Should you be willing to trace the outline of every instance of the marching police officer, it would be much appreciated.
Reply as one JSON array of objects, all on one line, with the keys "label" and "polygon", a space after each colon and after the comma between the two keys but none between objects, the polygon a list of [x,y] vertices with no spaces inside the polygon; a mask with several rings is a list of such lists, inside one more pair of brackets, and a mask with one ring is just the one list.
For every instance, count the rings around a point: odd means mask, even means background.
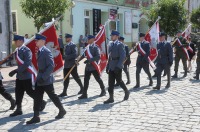
[{"label": "marching police officer", "polygon": [[186,77],[187,75],[187,58],[186,54],[185,54],[183,49],[181,48],[189,46],[188,45],[188,43],[187,43],[185,38],[182,37],[182,32],[180,31],[178,31],[177,36],[181,43],[183,44],[180,46],[177,40],[173,46],[174,48],[175,46],[175,66],[174,68],[175,74],[171,77],[176,78],[178,77],[178,72],[179,62],[181,59],[183,64],[184,70],[184,76],[182,77]]},{"label": "marching police officer", "polygon": [[[150,87],[151,85],[152,87],[153,83],[150,71],[149,70],[149,62],[148,58],[150,54],[150,46],[149,42],[145,41],[144,36],[145,38],[145,34],[141,33],[139,35],[140,39],[140,43],[139,44],[136,48],[137,49],[134,49],[138,51],[138,55],[136,65],[136,86],[133,87],[135,88],[139,88],[140,86],[140,73],[142,68],[143,68],[146,74],[147,74],[150,81],[149,84]],[[140,50],[144,50],[146,53],[144,56],[143,53],[141,53],[142,51]],[[138,48],[139,45],[141,49]]]},{"label": "marching police officer", "polygon": [[15,102],[14,98],[11,96],[11,94],[6,91],[3,85],[2,80],[3,78],[0,71],[0,94],[7,100],[9,100],[11,105],[9,109],[12,110],[14,109],[16,105]]},{"label": "marching police officer", "polygon": [[196,45],[197,51],[197,57],[196,61],[197,65],[196,72],[196,77],[195,75],[194,79],[199,80],[200,70],[200,40],[198,40]]},{"label": "marching police officer", "polygon": [[165,38],[166,34],[164,32],[160,32],[159,37],[160,37],[160,41],[157,45],[158,54],[156,66],[157,68],[155,72],[156,72],[157,78],[157,83],[156,87],[155,87],[152,89],[160,90],[161,84],[161,74],[164,69],[167,75],[167,83],[166,88],[169,88],[170,86],[171,78],[170,71],[171,73],[170,68],[172,66],[173,62],[173,50],[171,44],[165,40]]},{"label": "marching police officer", "polygon": [[[75,64],[76,59],[77,55],[77,49],[76,45],[72,42],[72,35],[70,34],[66,34],[65,37],[67,44],[65,47],[65,54],[64,59],[65,57],[64,70],[64,78],[70,70]],[[78,94],[82,94],[83,90],[83,85],[77,71],[77,66],[72,70],[71,74],[80,87],[80,92],[79,90]],[[67,96],[67,90],[69,83],[69,75],[64,82],[64,87],[63,92],[58,96],[60,97]]]},{"label": "marching police officer", "polygon": [[58,119],[63,118],[66,113],[66,112],[58,97],[55,93],[53,84],[54,78],[52,73],[54,68],[54,62],[53,57],[51,52],[45,45],[46,37],[42,35],[38,34],[37,33],[35,38],[36,42],[36,46],[39,48],[38,53],[37,59],[38,67],[38,73],[36,81],[35,94],[37,96],[34,100],[34,117],[29,121],[27,121],[27,124],[32,124],[40,122],[39,112],[40,110],[41,104],[43,97],[44,92],[46,92],[49,97],[57,108],[59,109],[59,114],[54,118]]},{"label": "marching police officer", "polygon": [[[129,70],[129,66],[131,62],[130,57],[128,44],[127,46],[124,42],[124,40],[125,38],[121,36],[120,35],[119,40],[120,42],[124,44],[125,49],[126,53],[126,59],[124,63],[124,66],[123,71],[125,72],[127,79],[126,85],[130,84],[130,77]],[[119,85],[118,81],[115,85],[115,86],[119,86]]]},{"label": "marching police officer", "polygon": [[107,66],[106,72],[108,73],[109,77],[109,86],[108,90],[109,94],[109,99],[105,101],[104,100],[104,104],[112,103],[114,102],[114,98],[113,96],[114,92],[114,88],[115,80],[117,80],[117,81],[122,89],[123,89],[125,93],[124,100],[128,100],[130,92],[128,90],[122,79],[122,70],[124,65],[125,57],[126,59],[126,54],[124,46],[125,45],[118,40],[119,36],[120,33],[117,31],[112,31],[111,34],[111,40],[114,41],[110,44],[109,49],[109,60]]},{"label": "marching police officer", "polygon": [[[32,82],[31,77],[32,79],[32,74],[27,70],[30,65],[31,67],[32,57],[32,53],[29,48],[23,45],[24,41],[24,37],[19,35],[14,35],[14,39],[13,39],[17,48],[17,52],[16,50],[15,56],[17,61],[18,68],[10,72],[9,75],[11,77],[17,74],[15,93],[17,109],[13,112],[15,113],[10,114],[11,117],[19,115],[22,115],[22,101],[24,94],[25,90],[30,97],[34,99],[34,91],[32,88]],[[45,108],[46,102],[42,100],[41,99],[42,104],[40,108],[40,112],[41,111]],[[24,62],[23,64],[21,63],[20,65],[19,60],[20,59]]]},{"label": "marching police officer", "polygon": [[95,67],[96,64],[97,68],[99,66],[97,66],[100,59],[100,51],[98,47],[94,42],[95,40],[95,36],[91,35],[88,35],[88,42],[89,46],[86,47],[85,56],[86,54],[87,59],[84,63],[86,64],[85,70],[84,83],[84,88],[83,93],[79,98],[79,99],[83,99],[88,98],[87,93],[88,88],[89,84],[89,82],[91,74],[93,74],[94,77],[99,84],[101,89],[101,93],[100,93],[99,97],[101,97],[105,95],[106,95],[105,87],[103,82],[100,76],[100,71],[99,73]]}]

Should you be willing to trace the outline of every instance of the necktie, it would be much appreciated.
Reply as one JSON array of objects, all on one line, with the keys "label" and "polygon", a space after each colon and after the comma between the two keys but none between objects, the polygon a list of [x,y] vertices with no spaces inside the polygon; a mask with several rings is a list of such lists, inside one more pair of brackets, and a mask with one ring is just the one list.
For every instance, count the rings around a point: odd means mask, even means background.
[{"label": "necktie", "polygon": [[38,53],[38,57],[39,56],[41,52],[39,49],[37,55]]},{"label": "necktie", "polygon": [[112,43],[112,48],[115,44],[116,43]]}]

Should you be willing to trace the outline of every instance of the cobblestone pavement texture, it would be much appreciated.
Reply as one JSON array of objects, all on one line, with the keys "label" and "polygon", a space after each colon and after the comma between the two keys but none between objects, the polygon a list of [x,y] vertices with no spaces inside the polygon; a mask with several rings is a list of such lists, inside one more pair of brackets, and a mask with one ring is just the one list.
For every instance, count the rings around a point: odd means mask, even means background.
[{"label": "cobblestone pavement texture", "polygon": [[[153,132],[157,131],[162,132],[186,132],[191,131],[196,132],[200,132],[200,81],[192,80],[196,64],[193,62],[193,71],[185,78],[180,78],[183,75],[182,64],[180,64],[179,79],[172,79],[171,88],[167,89],[164,88],[166,84],[166,77],[162,77],[162,89],[159,91],[154,91],[151,86],[149,88],[147,76],[142,70],[141,75],[141,88],[133,89],[135,82],[135,73],[136,69],[135,64],[135,59],[136,53],[132,57],[132,63],[130,67],[131,79],[131,84],[127,86],[131,93],[128,101],[122,101],[124,94],[123,90],[119,87],[116,87],[114,92],[115,103],[104,105],[103,102],[108,98],[108,94],[103,97],[97,97],[100,93],[100,89],[98,84],[93,77],[91,79],[88,94],[89,98],[84,100],[77,100],[79,88],[77,84],[74,80],[71,80],[68,90],[68,97],[60,98],[67,112],[65,118],[58,120],[53,119],[58,114],[58,110],[49,99],[45,93],[44,99],[48,101],[48,103],[45,109],[41,114],[41,121],[39,124],[31,125],[26,125],[26,121],[30,119],[33,115],[33,100],[25,94],[23,102],[23,115],[12,118],[8,116],[12,111],[7,110],[10,106],[9,102],[0,95],[0,132],[28,132],[32,131],[37,132],[67,132],[71,131],[76,132],[84,131],[89,132],[127,132],[131,131],[133,132],[142,131]],[[14,96],[14,78],[9,79],[6,75],[4,83],[8,91]],[[61,93],[63,87],[62,82],[62,72],[56,78],[57,81],[54,83],[56,94]],[[105,72],[102,76],[105,85],[108,86],[108,78]],[[81,63],[79,67],[79,73],[84,74],[84,65]],[[9,70],[14,69],[13,68],[3,68],[2,71],[3,74],[8,74]],[[123,72],[123,80],[126,82],[125,74]],[[154,87],[156,84],[156,79],[154,79]],[[172,66],[172,74],[174,74]],[[152,75],[153,71],[151,71]]]}]

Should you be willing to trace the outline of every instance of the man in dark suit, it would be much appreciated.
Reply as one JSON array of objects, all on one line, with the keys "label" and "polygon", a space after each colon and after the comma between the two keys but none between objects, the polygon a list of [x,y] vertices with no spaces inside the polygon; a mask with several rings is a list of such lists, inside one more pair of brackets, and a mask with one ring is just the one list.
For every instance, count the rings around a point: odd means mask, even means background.
[{"label": "man in dark suit", "polygon": [[99,84],[101,89],[101,93],[100,93],[99,97],[101,97],[105,95],[106,95],[105,87],[103,82],[100,76],[100,72],[98,72],[94,65],[98,66],[98,63],[100,59],[100,51],[98,47],[94,42],[95,40],[95,36],[91,35],[88,35],[88,41],[89,47],[85,47],[87,48],[85,52],[85,57],[88,59],[84,62],[86,65],[85,69],[84,84],[84,88],[83,93],[79,98],[79,99],[83,99],[88,98],[87,93],[88,88],[89,84],[89,82],[91,74],[93,74],[94,77]]},{"label": "man in dark suit", "polygon": [[157,45],[158,54],[156,66],[157,67],[156,71],[157,79],[157,83],[156,87],[155,87],[152,89],[160,90],[161,84],[161,74],[163,70],[165,70],[167,75],[167,83],[166,88],[169,88],[170,86],[171,78],[171,74],[170,67],[172,66],[173,62],[173,50],[171,44],[165,40],[165,38],[166,34],[164,32],[160,32],[159,37],[160,37],[160,41]]},{"label": "man in dark suit", "polygon": [[[64,68],[63,73],[64,71],[64,79],[65,77],[70,70],[75,64],[76,59],[77,55],[77,47],[72,41],[72,35],[70,34],[66,34],[65,36],[67,44],[65,47],[65,51],[64,60],[65,58]],[[77,66],[72,70],[71,74],[76,82],[77,82],[80,87],[80,92],[79,90],[78,94],[82,94],[83,90],[83,85],[77,71]],[[63,92],[58,96],[61,97],[67,96],[67,90],[69,83],[69,75],[64,82],[64,87]]]},{"label": "man in dark suit", "polygon": [[115,80],[117,80],[117,81],[122,89],[123,89],[125,94],[124,99],[124,100],[128,100],[130,92],[128,90],[122,79],[122,70],[124,65],[125,57],[126,59],[126,54],[125,49],[123,43],[122,43],[118,40],[119,36],[119,32],[117,31],[112,31],[111,34],[111,40],[114,41],[110,44],[109,49],[109,58],[106,71],[108,73],[109,77],[109,86],[108,90],[109,94],[109,99],[105,101],[104,100],[104,104],[112,103],[114,102],[114,98],[113,96],[114,92],[114,88]]},{"label": "man in dark suit", "polygon": [[[173,76],[171,77],[174,78],[178,78],[178,69],[180,60],[182,60],[184,70],[184,74],[183,77],[186,77],[187,75],[187,56],[184,51],[183,48],[185,48],[190,45],[188,44],[186,39],[182,37],[182,31],[178,31],[177,34],[178,39],[173,46],[175,49],[175,61],[174,70],[175,72]],[[182,45],[179,44],[178,40],[180,40],[180,41]]]},{"label": "man in dark suit", "polygon": [[[148,58],[150,54],[150,46],[149,42],[145,41],[144,36],[145,38],[145,34],[141,33],[139,34],[140,40],[139,44],[135,50],[139,51],[138,52],[138,55],[136,65],[136,86],[133,87],[135,88],[139,88],[140,86],[140,73],[142,69],[143,69],[148,76],[150,81],[149,84],[150,87],[151,85],[152,87],[153,83],[150,71],[149,70],[149,62]],[[143,52],[142,54],[142,50],[146,53],[144,54]]]},{"label": "man in dark suit", "polygon": [[[32,88],[32,82],[31,77],[32,79],[32,74],[28,71],[28,67],[31,66],[32,58],[32,53],[29,48],[23,45],[24,41],[24,36],[14,35],[14,41],[17,48],[15,55],[16,61],[18,66],[17,69],[14,70],[9,73],[10,78],[16,74],[17,74],[16,84],[15,93],[16,102],[17,108],[14,112],[15,113],[10,114],[11,117],[19,115],[22,115],[22,102],[25,90],[30,97],[34,99],[34,91]],[[45,108],[46,102],[42,100],[41,99],[42,106],[41,104],[40,111],[41,111]],[[25,63],[21,64],[19,61],[19,59]]]},{"label": "man in dark suit", "polygon": [[59,109],[59,111],[58,115],[54,118],[58,119],[63,118],[66,113],[66,112],[58,97],[55,93],[53,83],[54,79],[53,75],[54,63],[53,57],[51,52],[45,45],[46,37],[39,34],[36,34],[35,41],[36,39],[36,46],[39,48],[38,53],[37,61],[38,65],[38,73],[36,81],[35,96],[37,96],[34,100],[34,117],[29,121],[27,121],[27,124],[32,124],[40,122],[39,112],[40,110],[41,104],[43,97],[44,92],[46,92],[49,97],[57,108]]},{"label": "man in dark suit", "polygon": [[59,45],[61,54],[63,57],[63,52],[64,46],[62,36],[62,34],[60,34],[58,40]]},{"label": "man in dark suit", "polygon": [[3,85],[2,80],[3,78],[0,71],[0,94],[7,100],[9,100],[11,105],[9,109],[12,110],[14,109],[16,105],[15,102],[14,98],[12,97],[10,93],[7,92]]},{"label": "man in dark suit", "polygon": [[[125,49],[126,53],[126,59],[124,63],[124,66],[123,71],[125,72],[127,79],[126,85],[130,84],[130,77],[129,70],[129,66],[131,62],[130,57],[128,44],[127,46],[124,42],[124,40],[125,38],[121,36],[120,38],[119,36],[119,41],[124,44]],[[115,85],[115,86],[119,86],[119,85],[118,81]]]}]

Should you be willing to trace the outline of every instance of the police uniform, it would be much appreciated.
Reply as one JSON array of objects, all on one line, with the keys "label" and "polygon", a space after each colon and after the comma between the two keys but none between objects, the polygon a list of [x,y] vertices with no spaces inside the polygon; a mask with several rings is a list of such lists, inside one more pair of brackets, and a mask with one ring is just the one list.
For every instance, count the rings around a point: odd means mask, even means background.
[{"label": "police uniform", "polygon": [[[116,40],[112,42],[109,47],[109,61],[108,59],[107,70],[106,68],[109,78],[109,89],[108,87],[109,97],[110,95],[109,99],[104,102],[104,104],[112,103],[114,102],[114,98],[113,96],[114,92],[114,88],[115,80],[117,80],[117,81],[122,89],[123,89],[125,93],[124,100],[128,100],[129,96],[129,92],[127,88],[122,79],[122,70],[124,65],[125,57],[126,59],[126,54],[124,46],[120,41]],[[116,31],[112,31],[111,34],[111,36],[119,36],[119,32]]]},{"label": "police uniform", "polygon": [[[65,54],[64,58],[65,60],[63,74],[64,72],[64,78],[67,74],[75,64],[76,59],[77,55],[77,49],[76,45],[72,42],[69,42],[65,47]],[[71,73],[72,77],[73,77],[80,87],[80,92],[79,90],[78,94],[81,94],[83,90],[83,85],[77,71],[77,66],[75,67],[74,68]],[[69,83],[69,75],[64,82],[64,87],[63,92],[59,95],[60,97],[67,96],[67,90]],[[65,38],[72,38],[72,35],[68,34],[67,35],[66,33]]]},{"label": "police uniform", "polygon": [[[152,78],[151,75],[149,68],[149,62],[148,58],[150,54],[150,46],[149,42],[148,42],[144,40],[141,42],[140,43],[141,48],[147,53],[144,56],[141,54],[138,47],[134,50],[137,50],[138,51],[138,55],[136,65],[136,86],[133,88],[137,88],[140,87],[140,74],[142,68],[148,76],[149,80],[150,80],[149,85],[150,86],[154,85],[153,84]],[[143,37],[146,35],[142,33],[141,34],[140,32],[139,37]]]},{"label": "police uniform", "polygon": [[[18,68],[10,72],[9,75],[11,77],[16,74],[17,74],[16,79],[15,94],[17,109],[13,112],[15,113],[10,114],[11,117],[19,115],[23,114],[22,113],[22,102],[24,94],[25,91],[30,97],[34,99],[34,90],[32,88],[32,82],[31,77],[32,79],[31,73],[27,70],[29,66],[31,66],[32,57],[32,53],[29,48],[23,45],[17,49],[19,51],[15,52],[15,57],[19,56],[18,57],[25,63],[21,64],[17,63]],[[14,35],[14,41],[20,40],[24,41],[24,36]],[[43,110],[47,102],[43,101],[43,106],[42,110]],[[18,56],[17,54],[18,52]],[[16,59],[17,61],[17,58]]]},{"label": "police uniform", "polygon": [[[63,51],[64,47],[62,38],[58,38],[58,41],[60,49],[61,54],[63,57]],[[61,37],[62,37],[62,35],[58,35]]]},{"label": "police uniform", "polygon": [[[87,95],[88,85],[89,87],[89,82],[91,74],[93,74],[93,75],[95,79],[99,84],[101,89],[101,92],[99,96],[101,97],[105,95],[106,93],[104,84],[100,76],[100,72],[99,74],[98,72],[93,65],[92,62],[96,62],[96,64],[98,64],[100,59],[100,51],[98,47],[95,43],[91,44],[86,48],[89,48],[89,51],[92,57],[92,58],[89,59],[87,56],[87,60],[84,62],[86,65],[85,70],[84,83],[84,87],[83,94],[78,98],[80,99],[84,99],[88,97]],[[88,40],[96,38],[94,37],[96,36],[88,35],[88,36]],[[86,50],[85,52],[87,52]]]},{"label": "police uniform", "polygon": [[[171,74],[170,68],[173,63],[173,51],[172,47],[170,43],[166,41],[162,41],[164,42],[159,42],[157,45],[158,56],[156,62],[157,60],[156,67],[157,83],[156,87],[153,88],[159,90],[160,90],[161,84],[161,74],[164,69],[167,75],[167,83],[166,88],[170,88],[171,76],[170,72]],[[159,35],[160,37],[165,36],[165,33],[161,32]]]},{"label": "police uniform", "polygon": [[[188,42],[187,44],[186,39],[181,36],[178,38],[182,44],[180,47],[177,40],[176,43],[172,46],[175,47],[175,66],[174,68],[175,74],[171,77],[176,78],[178,77],[178,73],[179,61],[182,60],[184,71],[184,77],[188,76],[187,75],[187,57],[182,48],[183,46],[184,48],[188,46]],[[179,33],[181,32],[180,30]]]},{"label": "police uniform", "polygon": [[7,100],[9,100],[11,105],[10,110],[13,110],[15,107],[15,101],[13,97],[12,98],[11,94],[6,91],[3,85],[2,80],[3,78],[0,71],[0,94]]},{"label": "police uniform", "polygon": [[197,57],[196,61],[197,65],[196,72],[196,76],[194,78],[197,80],[199,80],[200,70],[200,40],[198,40],[196,45],[197,51]]},{"label": "police uniform", "polygon": [[[54,66],[54,62],[53,57],[51,51],[46,47],[44,46],[39,49],[37,57],[38,71],[37,77],[36,80],[35,95],[37,96],[34,100],[34,116],[31,120],[27,122],[27,124],[31,124],[40,122],[39,113],[42,102],[44,92],[46,92],[49,97],[57,108],[59,109],[59,113],[56,117],[56,119],[62,118],[66,113],[66,112],[58,97],[55,93],[53,84],[54,80],[53,73]],[[36,34],[35,40],[46,40],[46,37],[39,34]]]},{"label": "police uniform", "polygon": [[[131,62],[130,58],[129,49],[128,45],[127,45],[124,43],[123,42],[125,49],[126,55],[126,59],[124,63],[124,66],[123,71],[125,72],[127,79],[127,80],[126,84],[130,84],[130,77],[129,70],[129,66]],[[123,41],[124,39],[124,37],[121,37],[118,39]],[[115,86],[119,86],[119,85],[118,81],[116,85],[115,83]]]}]

